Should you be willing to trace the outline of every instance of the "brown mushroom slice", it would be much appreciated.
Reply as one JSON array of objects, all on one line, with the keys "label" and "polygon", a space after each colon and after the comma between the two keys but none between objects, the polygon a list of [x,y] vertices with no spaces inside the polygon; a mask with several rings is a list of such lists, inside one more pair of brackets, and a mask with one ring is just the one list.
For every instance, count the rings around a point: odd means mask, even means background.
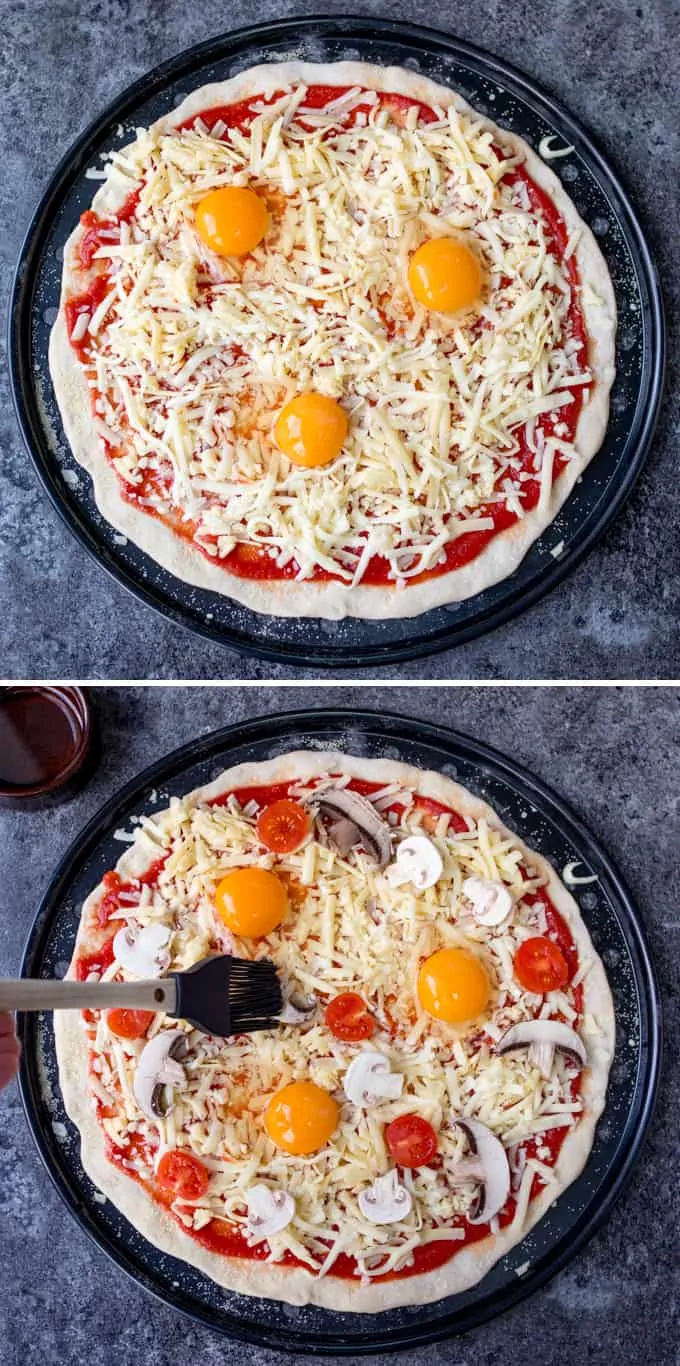
[{"label": "brown mushroom slice", "polygon": [[330,844],[342,857],[346,857],[352,847],[361,841],[361,832],[354,822],[343,817],[333,821],[327,828],[326,833]]},{"label": "brown mushroom slice", "polygon": [[391,857],[391,835],[390,828],[371,803],[362,796],[345,788],[331,787],[314,794],[309,800],[309,804],[321,814],[331,820],[330,835],[334,828],[345,844],[350,834],[349,825],[355,826],[356,834],[346,852],[357,843],[362,843],[368,853],[382,870],[389,862]]},{"label": "brown mushroom slice", "polygon": [[172,1102],[166,1103],[165,1086],[182,1086],[187,1079],[182,1063],[187,1057],[189,1050],[185,1034],[180,1030],[171,1030],[157,1034],[145,1046],[138,1060],[133,1083],[133,1092],[140,1109],[149,1119],[165,1117],[172,1108]]},{"label": "brown mushroom slice", "polygon": [[284,1001],[283,1008],[278,1017],[279,1021],[284,1024],[302,1024],[311,1020],[317,1010],[318,1004],[317,998],[313,996],[306,996],[295,990],[287,994],[284,989]]},{"label": "brown mushroom slice", "polygon": [[585,1047],[579,1035],[567,1025],[559,1021],[542,1019],[521,1022],[506,1031],[496,1045],[496,1053],[500,1056],[512,1050],[524,1047],[528,1048],[528,1061],[537,1067],[544,1078],[549,1079],[552,1071],[555,1049],[559,1049],[568,1054],[583,1066],[587,1065],[587,1055]]},{"label": "brown mushroom slice", "polygon": [[480,1183],[480,1195],[474,1214],[468,1217],[470,1224],[485,1224],[502,1210],[510,1193],[510,1170],[506,1152],[501,1142],[491,1130],[479,1120],[465,1117],[457,1117],[451,1122],[463,1130],[467,1138],[472,1155],[462,1159],[454,1165],[447,1167],[447,1175],[453,1184],[475,1181]]}]

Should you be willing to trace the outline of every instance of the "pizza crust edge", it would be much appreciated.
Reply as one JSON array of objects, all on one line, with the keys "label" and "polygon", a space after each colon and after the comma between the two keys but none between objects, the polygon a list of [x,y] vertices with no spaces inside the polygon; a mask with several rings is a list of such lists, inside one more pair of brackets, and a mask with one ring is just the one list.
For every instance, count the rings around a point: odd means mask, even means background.
[{"label": "pizza crust edge", "polygon": [[[77,226],[66,241],[59,313],[50,337],[49,366],[65,433],[76,460],[92,477],[96,502],[104,519],[167,570],[186,583],[220,594],[256,611],[279,616],[378,619],[412,617],[436,607],[470,598],[514,573],[534,541],[549,527],[591,459],[602,446],[609,415],[609,395],[615,372],[616,301],[608,268],[593,233],[578,213],[557,176],[521,138],[484,119],[456,93],[406,69],[355,62],[320,63],[286,62],[253,67],[226,81],[209,84],[190,94],[178,107],[151,126],[171,129],[203,109],[281,88],[287,82],[347,84],[393,92],[467,112],[523,154],[528,172],[555,204],[570,230],[582,233],[575,251],[582,287],[581,303],[590,344],[590,364],[594,378],[589,401],[581,411],[576,432],[576,455],[554,481],[548,506],[533,508],[525,518],[497,536],[470,564],[405,589],[385,592],[361,585],[354,588],[337,582],[258,581],[240,578],[216,566],[162,523],[122,500],[115,472],[99,450],[87,383],[66,333],[64,301],[81,291],[70,261],[83,229]],[[94,209],[112,213],[126,198],[120,187],[106,180],[93,198]],[[600,308],[591,301],[587,285],[603,301]]]},{"label": "pizza crust edge", "polygon": [[[555,1167],[556,1183],[531,1202],[521,1229],[509,1227],[457,1253],[448,1263],[432,1272],[367,1286],[330,1277],[318,1279],[305,1269],[221,1256],[204,1248],[178,1226],[139,1184],[107,1160],[100,1128],[82,1080],[87,1074],[88,1048],[79,1013],[65,1011],[54,1014],[55,1040],[61,1088],[66,1110],[81,1134],[81,1161],[88,1176],[147,1240],[162,1251],[183,1260],[232,1292],[296,1305],[313,1304],[335,1311],[373,1314],[397,1307],[428,1303],[462,1292],[478,1283],[498,1260],[519,1243],[581,1172],[592,1148],[597,1120],[604,1107],[608,1075],[614,1050],[615,1028],[613,1001],[602,962],[595,950],[577,904],[548,862],[528,847],[500,821],[492,807],[446,776],[389,759],[365,759],[336,752],[293,751],[270,760],[242,765],[223,771],[212,783],[194,790],[188,797],[212,798],[235,787],[312,777],[330,770],[385,783],[397,781],[479,820],[480,816],[509,836],[548,878],[547,892],[569,926],[581,959],[589,955],[593,964],[584,981],[584,1013],[592,1013],[601,1028],[598,1037],[588,1043],[590,1060],[581,1093],[587,1106],[579,1123],[565,1138]],[[137,876],[149,867],[159,852],[141,833],[116,865],[123,876]],[[84,902],[82,917],[101,895],[101,883]],[[73,953],[87,946],[80,923]]]}]

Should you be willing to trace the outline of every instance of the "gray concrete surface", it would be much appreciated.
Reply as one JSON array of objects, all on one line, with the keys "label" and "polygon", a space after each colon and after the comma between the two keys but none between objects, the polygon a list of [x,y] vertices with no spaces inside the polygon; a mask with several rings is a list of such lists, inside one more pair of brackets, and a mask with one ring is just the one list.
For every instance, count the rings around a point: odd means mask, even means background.
[{"label": "gray concrete surface", "polygon": [[[462,728],[511,754],[557,788],[583,817],[628,878],[645,923],[658,969],[665,1007],[666,1061],[658,1110],[641,1163],[605,1227],[578,1258],[549,1285],[505,1317],[452,1342],[403,1356],[415,1366],[522,1366],[676,1366],[680,1358],[680,1264],[678,1260],[680,1161],[677,1126],[680,1109],[680,916],[678,765],[679,690],[583,689],[417,689],[407,686],[394,689],[337,689],[319,701],[397,711]],[[192,1325],[136,1288],[92,1246],[55,1195],[34,1152],[14,1086],[0,1096],[0,1358],[2,1366],[251,1366],[284,1366],[284,1356],[234,1344]],[[99,771],[83,794],[48,815],[0,812],[0,975],[15,973],[35,908],[56,863],[83,824],[120,785],[170,749],[213,728],[272,710],[314,706],[308,689],[278,690],[273,699],[262,689],[95,690],[102,742]]]},{"label": "gray concrete surface", "polygon": [[[317,11],[385,14],[437,25],[486,48],[538,79],[586,123],[630,187],[653,246],[665,286],[671,335],[670,381],[663,416],[646,472],[624,514],[572,578],[517,622],[453,652],[385,672],[385,678],[679,678],[680,640],[677,629],[679,586],[677,535],[678,338],[680,255],[675,196],[678,169],[677,52],[680,45],[680,10],[674,1],[592,0],[445,0],[427,6],[414,1],[262,0],[255,6],[236,0],[227,8],[199,6],[188,0],[92,0],[88,5],[49,0],[0,0],[0,127],[4,145],[0,205],[0,268],[7,283],[29,217],[57,162],[78,132],[131,80],[183,48],[221,30],[268,17]],[[164,621],[112,583],[70,536],[40,490],[16,431],[4,370],[0,378],[0,573],[5,650],[0,671],[12,677],[177,678],[295,678],[294,671],[242,658]]]}]

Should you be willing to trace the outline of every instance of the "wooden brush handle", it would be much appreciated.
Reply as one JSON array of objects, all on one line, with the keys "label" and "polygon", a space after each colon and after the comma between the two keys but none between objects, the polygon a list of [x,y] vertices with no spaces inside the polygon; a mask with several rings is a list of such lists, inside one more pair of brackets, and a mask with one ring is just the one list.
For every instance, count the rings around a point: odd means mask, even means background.
[{"label": "wooden brush handle", "polygon": [[0,1010],[39,1011],[61,1009],[98,1009],[114,1007],[160,1011],[174,1013],[176,998],[176,985],[173,978],[129,983],[112,982],[102,983],[96,982],[84,983],[70,980],[0,979]]}]

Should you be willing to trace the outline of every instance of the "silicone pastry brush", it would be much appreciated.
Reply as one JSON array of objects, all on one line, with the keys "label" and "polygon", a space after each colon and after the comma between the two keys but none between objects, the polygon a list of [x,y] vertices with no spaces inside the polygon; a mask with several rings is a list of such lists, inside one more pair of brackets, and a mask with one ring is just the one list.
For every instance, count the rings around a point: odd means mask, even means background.
[{"label": "silicone pastry brush", "polygon": [[171,973],[164,977],[134,982],[79,982],[68,980],[0,979],[0,1010],[43,1011],[121,1008],[149,1010],[187,1021],[204,1033],[225,1037],[276,1028],[283,1008],[282,991],[274,964],[265,959],[253,961],[242,960],[229,955],[216,955],[205,959],[186,971]]}]

